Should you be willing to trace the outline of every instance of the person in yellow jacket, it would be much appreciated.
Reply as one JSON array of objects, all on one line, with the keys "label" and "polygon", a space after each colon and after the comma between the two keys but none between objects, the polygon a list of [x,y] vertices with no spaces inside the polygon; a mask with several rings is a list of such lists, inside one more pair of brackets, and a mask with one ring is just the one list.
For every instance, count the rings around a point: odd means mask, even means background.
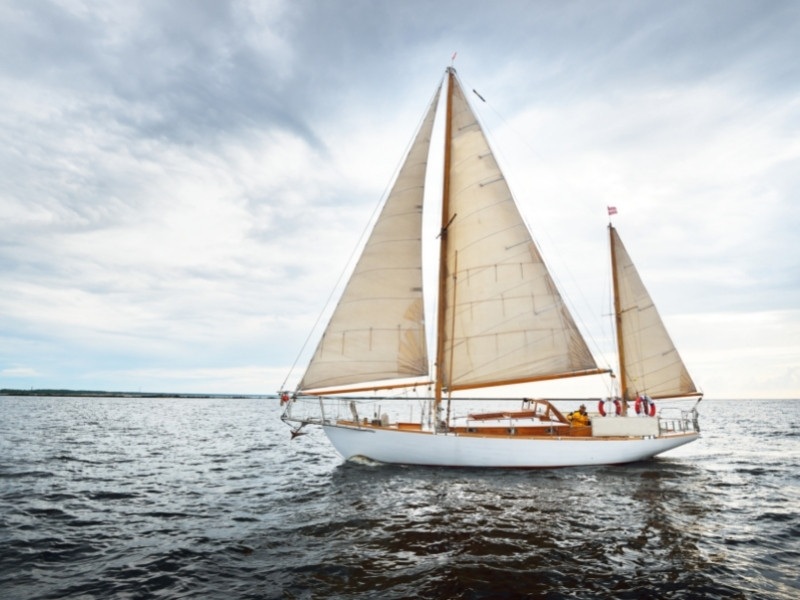
[{"label": "person in yellow jacket", "polygon": [[578,410],[568,414],[567,417],[573,427],[587,427],[590,425],[590,421],[589,417],[587,413],[586,406],[582,404]]}]

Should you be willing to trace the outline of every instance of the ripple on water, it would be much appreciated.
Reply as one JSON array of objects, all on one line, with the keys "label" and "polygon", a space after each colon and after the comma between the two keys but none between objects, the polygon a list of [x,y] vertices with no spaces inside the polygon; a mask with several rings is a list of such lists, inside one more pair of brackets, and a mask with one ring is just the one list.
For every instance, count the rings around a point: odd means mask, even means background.
[{"label": "ripple on water", "polygon": [[780,405],[786,436],[776,436],[776,423],[754,421],[753,415],[779,412],[772,405],[711,412],[705,438],[659,460],[619,467],[524,471],[447,470],[383,465],[366,460],[343,463],[318,430],[289,442],[288,430],[275,418],[275,402],[251,399],[0,399],[3,420],[0,424],[0,587],[8,598],[118,597],[387,598],[727,598],[789,600],[799,596],[796,566],[800,560],[800,512],[795,508],[800,486],[796,450],[781,444],[796,434],[797,405]]}]

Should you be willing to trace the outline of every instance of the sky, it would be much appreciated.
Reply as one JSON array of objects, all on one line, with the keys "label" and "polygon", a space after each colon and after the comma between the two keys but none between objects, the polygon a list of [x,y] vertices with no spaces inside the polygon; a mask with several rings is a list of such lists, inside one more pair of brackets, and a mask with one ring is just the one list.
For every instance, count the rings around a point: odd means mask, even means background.
[{"label": "sky", "polygon": [[476,89],[487,102],[471,97],[530,228],[600,363],[615,363],[609,331],[608,205],[618,207],[614,222],[694,379],[709,398],[800,398],[800,3],[789,1],[408,1],[384,0],[150,1],[13,0],[0,4],[0,387],[191,393],[268,394],[296,384],[321,332],[316,324],[365,227],[384,196],[446,67],[453,63],[466,89]]}]

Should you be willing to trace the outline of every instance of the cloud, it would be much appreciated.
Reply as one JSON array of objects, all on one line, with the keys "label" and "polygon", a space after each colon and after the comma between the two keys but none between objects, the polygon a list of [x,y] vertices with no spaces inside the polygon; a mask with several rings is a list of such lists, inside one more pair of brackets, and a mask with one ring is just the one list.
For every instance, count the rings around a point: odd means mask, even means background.
[{"label": "cloud", "polygon": [[0,377],[13,379],[18,378],[32,378],[42,376],[35,369],[28,367],[13,367],[0,370]]},{"label": "cloud", "polygon": [[712,398],[779,398],[796,397],[800,374],[800,311],[794,310],[705,313],[680,316],[671,320],[674,338],[692,349],[683,357],[690,364],[695,378]]},{"label": "cloud", "polygon": [[[772,2],[768,9],[745,2],[640,5],[575,2],[560,5],[462,2],[144,2],[121,5],[75,0],[0,6],[0,51],[9,58],[0,65],[0,327],[0,367],[7,378],[28,369],[53,387],[82,387],[93,378],[105,388],[166,385],[185,392],[224,388],[226,375],[234,391],[263,392],[254,371],[288,370],[377,205],[452,53],[468,88],[477,87],[489,104],[478,103],[515,193],[560,281],[571,296],[593,298],[580,308],[587,323],[607,310],[605,205],[619,206],[616,222],[661,312],[676,321],[698,315],[782,314],[778,331],[793,331],[800,287],[796,235],[800,213],[793,200],[798,186],[798,66],[793,28],[800,10],[795,3]],[[778,370],[759,364],[736,389],[783,389],[792,396],[791,359]],[[725,361],[701,367],[713,390],[726,389]],[[779,342],[754,328],[749,346],[771,356]],[[710,320],[709,338],[726,340],[727,320]],[[681,350],[696,358],[702,343],[681,334]],[[599,338],[608,339],[601,326],[588,326]]]},{"label": "cloud", "polygon": [[186,1],[169,3],[147,2],[114,7],[101,2],[70,2],[28,5],[15,10],[7,6],[4,17],[9,35],[5,43],[17,57],[10,70],[15,79],[39,87],[44,86],[66,100],[67,116],[87,118],[91,116],[138,131],[141,135],[186,143],[206,142],[221,133],[272,121],[301,132],[306,128],[295,113],[287,110],[285,85],[293,72],[293,51],[281,32],[292,22],[291,4],[280,2],[199,3]]}]

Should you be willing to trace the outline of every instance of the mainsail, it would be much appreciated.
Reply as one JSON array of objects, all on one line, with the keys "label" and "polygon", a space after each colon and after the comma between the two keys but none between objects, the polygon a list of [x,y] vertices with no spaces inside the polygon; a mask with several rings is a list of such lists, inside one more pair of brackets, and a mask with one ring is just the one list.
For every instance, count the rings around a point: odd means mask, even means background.
[{"label": "mainsail", "polygon": [[343,294],[321,339],[298,389],[305,390],[427,375],[429,370],[424,323],[421,241],[423,195],[429,149],[439,91],[437,91],[429,109]]},{"label": "mainsail", "polygon": [[441,368],[442,386],[450,390],[467,389],[598,372],[596,364],[554,284],[523,220],[481,128],[457,80],[453,75],[448,212],[443,218],[446,229],[446,279]]},{"label": "mainsail", "polygon": [[615,228],[609,226],[611,241],[613,266],[617,301],[617,322],[620,351],[620,369],[622,377],[623,394],[629,399],[640,393],[656,398],[687,396],[698,394],[696,387],[675,347],[651,298],[646,289]]}]

